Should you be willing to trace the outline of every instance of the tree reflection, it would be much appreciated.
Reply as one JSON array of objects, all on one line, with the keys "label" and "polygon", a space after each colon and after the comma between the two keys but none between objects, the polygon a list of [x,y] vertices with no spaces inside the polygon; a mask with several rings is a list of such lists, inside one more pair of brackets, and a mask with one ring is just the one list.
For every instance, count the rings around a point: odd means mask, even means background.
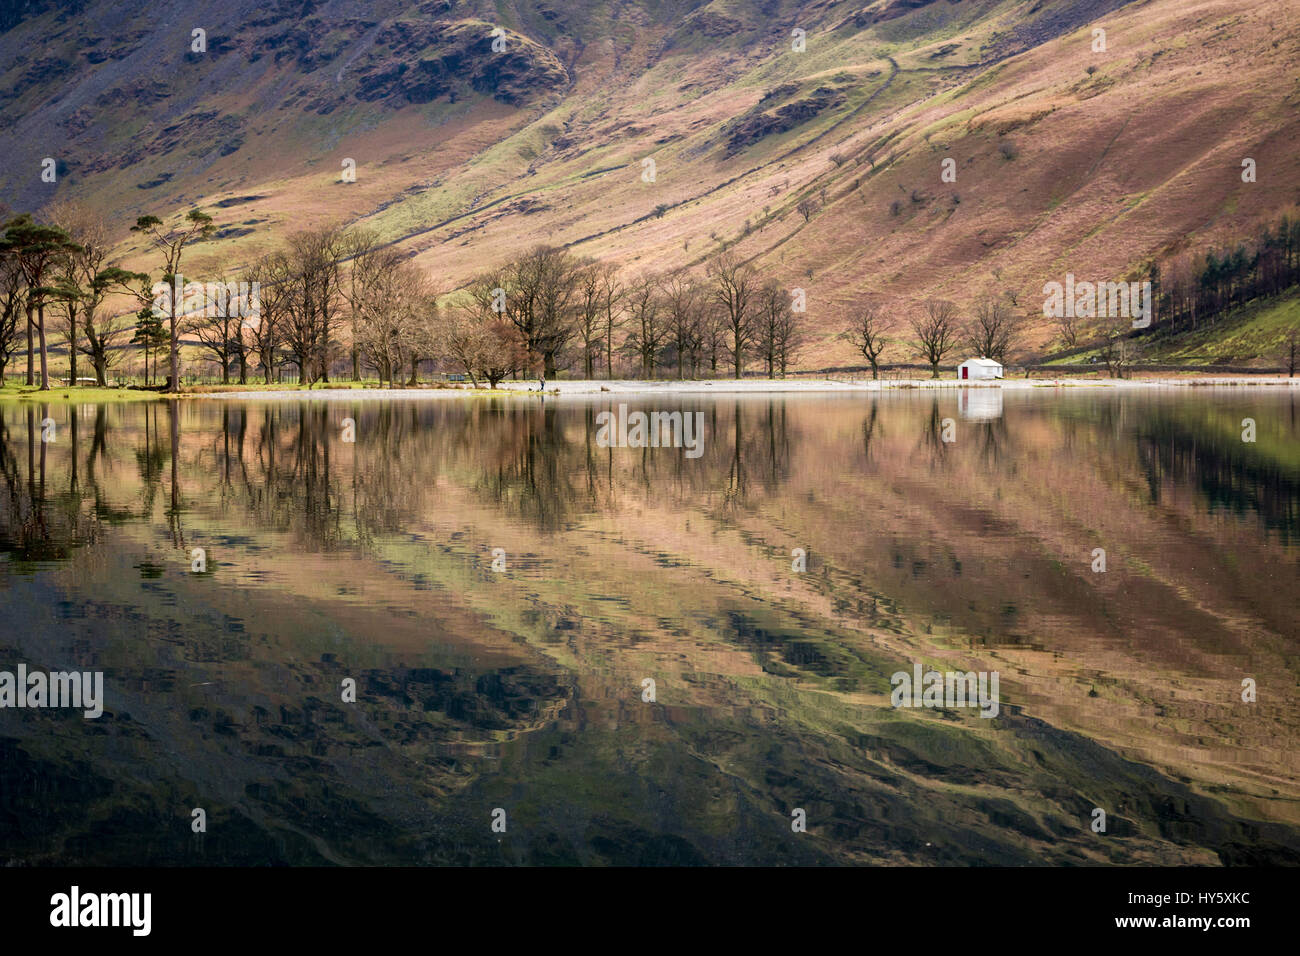
[{"label": "tree reflection", "polygon": [[[873,399],[856,424],[861,446],[836,449],[816,414],[776,399],[680,404],[675,410],[704,413],[701,455],[688,458],[682,448],[602,448],[596,441],[598,415],[616,403],[569,404],[496,398],[481,402],[386,403],[329,401],[259,405],[170,401],[131,406],[89,408],[8,405],[0,413],[0,479],[3,483],[5,548],[33,556],[58,553],[98,534],[96,524],[150,519],[165,485],[167,530],[174,548],[185,548],[195,511],[213,511],[212,520],[287,536],[300,549],[370,548],[378,537],[402,534],[439,516],[440,481],[500,511],[505,518],[546,534],[562,531],[587,514],[615,515],[639,501],[658,507],[715,508],[719,521],[781,494],[794,475],[813,467],[839,475],[867,462],[874,477],[908,470],[917,434],[932,470],[976,466],[981,472],[1015,470],[1027,444],[1053,440],[1066,460],[1085,470],[1098,467],[1094,446],[1110,446],[1107,462],[1128,458],[1151,503],[1159,503],[1170,481],[1196,488],[1210,507],[1252,514],[1289,536],[1300,532],[1300,483],[1293,467],[1263,444],[1243,444],[1233,428],[1208,428],[1202,406],[1157,405],[1128,411],[1123,400],[1049,406],[994,420],[962,423],[974,455],[956,455],[943,438],[944,416],[937,396],[923,402]],[[1295,436],[1294,397],[1273,417],[1273,427]],[[54,415],[64,441],[41,443],[41,421]],[[344,441],[342,422],[355,421],[355,443]],[[116,463],[134,457],[134,482]]]}]

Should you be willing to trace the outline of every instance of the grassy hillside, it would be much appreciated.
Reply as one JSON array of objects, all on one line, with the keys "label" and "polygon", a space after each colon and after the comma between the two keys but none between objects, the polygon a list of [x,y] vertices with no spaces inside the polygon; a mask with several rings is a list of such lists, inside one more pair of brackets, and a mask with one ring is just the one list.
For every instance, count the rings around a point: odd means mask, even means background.
[{"label": "grassy hillside", "polygon": [[1288,295],[1262,303],[1252,303],[1229,314],[1211,326],[1175,337],[1152,339],[1143,355],[1151,361],[1184,364],[1234,363],[1262,356],[1272,360],[1274,365],[1286,365],[1288,336],[1300,328],[1300,291],[1293,290]]},{"label": "grassy hillside", "polygon": [[[184,14],[124,31],[109,28],[141,3],[86,2],[80,16],[43,12],[0,34],[0,121],[16,155],[0,176],[0,196],[21,207],[72,194],[100,204],[121,224],[122,252],[136,268],[155,265],[125,228],[139,214],[199,204],[217,216],[219,238],[194,252],[190,273],[247,262],[299,227],[330,220],[364,223],[407,251],[448,291],[481,268],[538,241],[558,242],[635,270],[699,265],[731,246],[783,284],[806,289],[813,337],[802,364],[817,368],[854,361],[838,339],[846,307],[866,294],[894,303],[900,317],[919,299],[939,295],[965,305],[988,293],[1009,292],[1031,322],[1030,348],[1049,346],[1054,330],[1040,315],[1045,281],[1131,278],[1144,260],[1231,239],[1300,198],[1300,160],[1292,146],[1300,129],[1300,29],[1287,0],[1161,0],[818,3],[727,0],[657,4],[400,2],[307,4],[301,13],[273,3],[184,3]],[[242,26],[208,30],[208,53],[189,53],[190,21]],[[40,159],[57,153],[60,182],[39,182]],[[506,52],[491,52],[491,25],[505,28]],[[356,161],[356,183],[339,181],[344,159]],[[1256,160],[1257,182],[1242,182],[1241,162]],[[1253,338],[1209,350],[1247,352]],[[804,52],[791,50],[794,29],[807,33]],[[946,159],[954,160],[956,183],[940,177]],[[797,208],[808,198],[817,206],[807,218]]]}]

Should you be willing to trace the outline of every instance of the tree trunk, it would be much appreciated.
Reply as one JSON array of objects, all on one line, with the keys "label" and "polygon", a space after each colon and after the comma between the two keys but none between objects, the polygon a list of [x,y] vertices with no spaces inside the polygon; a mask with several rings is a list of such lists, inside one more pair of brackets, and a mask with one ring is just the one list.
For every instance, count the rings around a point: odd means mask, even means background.
[{"label": "tree trunk", "polygon": [[26,386],[34,386],[34,352],[33,335],[34,321],[33,317],[34,305],[29,301],[26,307],[27,320],[26,329],[27,360],[26,373]]},{"label": "tree trunk", "polygon": [[41,373],[41,390],[49,390],[49,386],[46,338],[44,320],[44,302],[39,302],[37,308],[39,345]]},{"label": "tree trunk", "polygon": [[177,317],[176,312],[177,304],[173,295],[171,305],[169,319],[169,368],[170,372],[167,390],[174,394],[179,392],[179,346],[177,330]]}]

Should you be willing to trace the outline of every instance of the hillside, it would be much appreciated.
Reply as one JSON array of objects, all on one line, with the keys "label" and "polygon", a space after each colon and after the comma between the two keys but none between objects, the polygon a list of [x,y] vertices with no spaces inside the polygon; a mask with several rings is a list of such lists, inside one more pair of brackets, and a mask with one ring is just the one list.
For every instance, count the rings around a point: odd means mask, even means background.
[{"label": "hillside", "polygon": [[[853,364],[849,346],[835,340],[849,303],[870,294],[898,304],[939,295],[963,304],[1005,290],[1034,322],[1029,346],[1047,346],[1054,331],[1040,313],[1044,281],[1131,278],[1145,260],[1232,239],[1300,199],[1300,24],[1287,0],[1100,0],[802,2],[795,0],[653,3],[551,2],[179,2],[85,0],[59,9],[39,2],[18,5],[0,25],[0,129],[11,160],[0,173],[0,199],[20,209],[71,196],[99,205],[121,229],[121,251],[135,268],[157,268],[126,229],[136,216],[200,205],[216,217],[219,237],[195,251],[189,273],[246,263],[300,227],[327,221],[365,223],[408,252],[447,291],[477,271],[543,239],[638,270],[700,264],[728,245],[787,287],[805,288],[813,337],[802,365]],[[44,157],[57,159],[58,183],[39,180]],[[206,52],[190,51],[194,28],[206,29]],[[504,27],[505,51],[492,52],[492,26]],[[956,183],[940,181],[944,159],[955,160]],[[1257,182],[1241,181],[1246,157],[1257,163]],[[356,183],[340,181],[346,159],[356,161]],[[806,32],[805,52],[790,49],[794,29]],[[1106,52],[1093,52],[1095,28],[1105,29]],[[642,181],[646,158],[654,160],[654,182]]]}]

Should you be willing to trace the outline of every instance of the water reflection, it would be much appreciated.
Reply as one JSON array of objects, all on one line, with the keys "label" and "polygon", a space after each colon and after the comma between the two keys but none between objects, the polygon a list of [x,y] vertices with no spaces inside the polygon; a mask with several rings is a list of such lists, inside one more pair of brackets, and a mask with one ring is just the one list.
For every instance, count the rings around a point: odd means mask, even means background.
[{"label": "water reflection", "polygon": [[[128,406],[0,405],[0,664],[105,670],[108,713],[91,723],[54,711],[0,710],[0,857],[29,863],[870,862],[949,863],[1228,862],[1300,860],[1295,734],[1298,426],[1288,393],[1006,394],[996,388],[867,397],[684,401],[675,410],[705,413],[703,455],[688,459],[680,448],[601,448],[595,417],[613,403],[503,398],[378,404],[350,399],[276,404],[177,401]],[[889,707],[889,674],[913,665],[1001,672],[1002,714],[991,722],[959,710],[897,711]],[[1240,702],[1242,677],[1255,677],[1267,706]],[[187,827],[192,806],[207,808],[210,832],[198,838]],[[511,814],[505,837],[487,827],[494,806]],[[1105,840],[1088,829],[1096,806],[1111,820]],[[809,833],[790,833],[792,808],[808,810]],[[1256,443],[1240,441],[1245,415],[1259,423]],[[206,572],[191,574],[191,548],[206,551]],[[357,703],[342,703],[339,687],[356,679]],[[643,678],[656,680],[656,703],[641,700]],[[1097,547],[1107,550],[1107,572],[1090,570]],[[355,420],[355,443],[343,440],[343,418]]]},{"label": "water reflection", "polygon": [[987,388],[962,388],[958,390],[958,406],[959,414],[962,419],[973,421],[991,421],[1001,418],[1003,414],[1003,396],[1002,389],[997,387]]}]

